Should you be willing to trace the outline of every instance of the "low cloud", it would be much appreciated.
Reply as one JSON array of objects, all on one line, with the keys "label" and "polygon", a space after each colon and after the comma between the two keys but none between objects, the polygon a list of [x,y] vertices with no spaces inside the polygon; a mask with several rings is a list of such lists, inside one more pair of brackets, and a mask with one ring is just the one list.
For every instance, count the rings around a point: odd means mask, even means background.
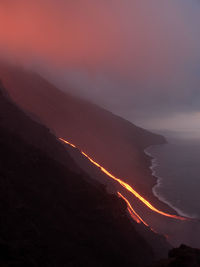
[{"label": "low cloud", "polygon": [[71,86],[73,93],[86,97],[111,110],[131,120],[145,125],[145,121],[167,119],[175,114],[193,113],[200,110],[200,57],[199,49],[200,45],[200,3],[194,0],[189,1],[181,0],[174,1],[144,0],[105,1],[89,0],[66,1],[62,0],[7,0],[0,3],[0,15],[1,19],[0,36],[0,51],[1,57],[5,57],[24,64],[42,73],[65,90]]}]

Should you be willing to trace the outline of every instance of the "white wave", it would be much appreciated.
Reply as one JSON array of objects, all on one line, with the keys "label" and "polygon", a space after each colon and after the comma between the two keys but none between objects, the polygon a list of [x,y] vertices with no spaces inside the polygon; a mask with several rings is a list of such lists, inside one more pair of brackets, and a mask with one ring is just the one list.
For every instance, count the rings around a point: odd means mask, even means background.
[{"label": "white wave", "polygon": [[163,178],[158,176],[156,172],[157,167],[158,169],[159,164],[157,158],[154,157],[149,151],[153,146],[148,146],[144,151],[145,154],[151,158],[151,166],[149,167],[152,172],[152,176],[156,178],[156,184],[153,186],[152,191],[155,197],[156,197],[162,202],[166,204],[172,208],[181,216],[182,216],[194,219],[199,219],[199,216],[195,214],[192,214],[186,213],[182,210],[181,209],[176,207],[175,205],[170,202],[163,196],[162,197],[158,191],[159,188],[161,187]]}]

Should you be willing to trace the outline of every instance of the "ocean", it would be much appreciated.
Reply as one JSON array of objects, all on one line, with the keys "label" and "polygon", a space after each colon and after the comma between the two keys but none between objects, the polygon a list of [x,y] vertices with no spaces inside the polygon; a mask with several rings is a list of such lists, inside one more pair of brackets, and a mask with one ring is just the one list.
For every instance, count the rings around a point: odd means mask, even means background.
[{"label": "ocean", "polygon": [[168,138],[168,143],[163,145],[158,145],[149,147],[145,151],[147,154],[152,156],[152,165],[151,167],[153,174],[157,179],[157,183],[152,190],[155,195],[162,201],[166,203],[173,208],[181,215],[200,219],[200,140],[181,139]]}]

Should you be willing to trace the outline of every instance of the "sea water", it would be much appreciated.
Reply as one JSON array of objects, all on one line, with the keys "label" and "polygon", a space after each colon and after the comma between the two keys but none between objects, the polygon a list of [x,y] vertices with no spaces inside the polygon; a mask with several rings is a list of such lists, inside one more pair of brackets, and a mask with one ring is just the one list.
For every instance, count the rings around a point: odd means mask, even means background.
[{"label": "sea water", "polygon": [[161,201],[165,202],[172,207],[181,215],[188,216],[192,218],[196,218],[200,219],[200,140],[198,139],[193,140],[187,139],[169,139],[167,144],[161,145],[152,146],[146,149],[145,152],[153,157],[152,160],[152,165],[151,167],[153,174],[157,179],[157,184],[153,187],[153,192]]}]

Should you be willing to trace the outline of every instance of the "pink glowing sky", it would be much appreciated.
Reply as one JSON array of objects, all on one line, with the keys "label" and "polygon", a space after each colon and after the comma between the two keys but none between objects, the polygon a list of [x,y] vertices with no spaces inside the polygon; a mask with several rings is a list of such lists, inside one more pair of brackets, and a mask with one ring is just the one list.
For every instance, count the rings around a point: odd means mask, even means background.
[{"label": "pink glowing sky", "polygon": [[74,93],[88,98],[118,114],[145,127],[152,128],[190,128],[197,129],[200,121],[200,34],[200,2],[196,0],[178,0],[174,1],[146,0],[121,0],[109,1],[87,0],[68,1],[60,0],[6,0],[0,2],[0,55],[4,58],[8,58],[26,65],[45,75],[64,90],[71,85]]}]

